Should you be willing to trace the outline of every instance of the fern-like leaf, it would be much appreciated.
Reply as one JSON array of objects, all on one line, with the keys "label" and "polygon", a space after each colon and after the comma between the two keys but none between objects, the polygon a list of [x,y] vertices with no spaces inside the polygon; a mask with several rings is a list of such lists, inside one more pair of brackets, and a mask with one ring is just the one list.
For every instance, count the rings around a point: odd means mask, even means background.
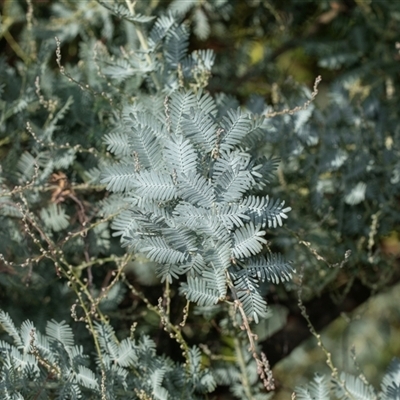
[{"label": "fern-like leaf", "polygon": [[[141,138],[143,145],[148,146],[145,141],[150,137],[152,141],[154,137],[158,140],[162,138],[166,138],[168,134],[165,124],[164,108],[162,108],[162,118],[156,114],[158,113],[157,104],[160,101],[159,97],[152,97],[148,99],[143,98],[143,101],[137,104],[138,110],[132,106],[125,106],[122,112],[122,118],[125,126],[128,131],[132,131]],[[131,142],[132,149],[135,149],[139,143]],[[146,105],[146,100],[150,103],[148,108]]]},{"label": "fern-like leaf", "polygon": [[196,229],[203,225],[205,220],[209,214],[208,210],[202,207],[196,207],[190,203],[184,202],[180,202],[175,208],[173,213],[177,223],[183,224],[190,229]]},{"label": "fern-like leaf", "polygon": [[158,128],[158,124],[153,121],[152,126],[145,126],[139,125],[132,127],[132,131],[129,137],[129,145],[133,152],[137,155],[139,162],[139,167],[146,169],[150,168],[156,171],[159,169],[162,163],[161,148],[158,137],[156,136],[155,132]]},{"label": "fern-like leaf", "polygon": [[329,381],[326,377],[322,375],[316,374],[312,382],[306,387],[296,387],[295,391],[296,393],[296,398],[300,400],[330,400],[329,385]]},{"label": "fern-like leaf", "polygon": [[278,167],[279,161],[281,160],[277,158],[267,159],[264,156],[258,159],[251,162],[249,166],[252,176],[256,179],[258,187],[261,189],[271,182],[274,173]]},{"label": "fern-like leaf", "polygon": [[113,329],[109,324],[99,323],[95,322],[95,330],[98,337],[99,343],[100,346],[105,355],[109,356],[113,360],[117,360],[119,356],[119,349],[118,344],[116,341],[115,333]]},{"label": "fern-like leaf", "polygon": [[175,227],[170,227],[162,229],[162,232],[168,244],[173,248],[180,251],[184,252],[188,252],[192,253],[197,251],[197,238],[196,234],[192,231],[182,226],[178,229]]},{"label": "fern-like leaf", "polygon": [[234,296],[238,298],[242,305],[244,311],[246,315],[257,323],[259,322],[259,318],[265,318],[267,315],[267,303],[261,295],[259,291],[258,283],[256,279],[246,274],[236,278],[234,281]]},{"label": "fern-like leaf", "polygon": [[147,16],[137,13],[133,14],[125,5],[121,4],[117,4],[113,5],[112,3],[101,0],[97,0],[101,4],[117,17],[123,19],[136,23],[147,23],[152,21],[156,17],[152,16]]},{"label": "fern-like leaf", "polygon": [[291,280],[291,275],[294,271],[291,263],[284,260],[281,254],[270,253],[265,256],[261,256],[253,257],[244,263],[246,268],[246,273],[252,276],[258,278],[261,282],[266,280],[277,284],[281,282]]},{"label": "fern-like leaf", "polygon": [[181,124],[185,135],[195,142],[197,145],[201,146],[202,150],[206,152],[211,152],[215,146],[217,142],[217,125],[211,116],[199,110],[197,112],[192,108],[189,114],[184,114],[183,119]]},{"label": "fern-like leaf", "polygon": [[181,202],[181,203],[177,205],[174,211],[174,218],[176,222],[184,225],[190,229],[217,239],[221,240],[222,243],[231,243],[230,231],[226,228],[217,215],[215,214],[213,209],[208,209],[201,207],[196,207],[188,203]]},{"label": "fern-like leaf", "polygon": [[184,92],[180,91],[176,91],[172,94],[169,105],[170,109],[170,123],[171,133],[174,133],[176,136],[182,132],[182,128],[181,124],[184,119],[184,115],[188,115],[191,109],[196,109],[196,95],[192,92],[188,91]]},{"label": "fern-like leaf", "polygon": [[22,181],[29,179],[34,175],[35,169],[35,168],[38,164],[38,162],[34,156],[28,152],[24,152],[21,156],[17,164],[17,169],[21,172],[22,176]]},{"label": "fern-like leaf", "polygon": [[119,58],[111,61],[107,63],[103,62],[104,65],[101,70],[102,74],[120,83],[130,78],[151,70],[151,67],[143,68],[143,65],[138,62],[136,63],[139,65],[135,65],[135,59],[128,60],[123,58]]},{"label": "fern-like leaf", "polygon": [[132,165],[115,164],[117,165],[109,166],[104,170],[102,179],[100,183],[107,184],[107,190],[115,192],[122,192],[127,191],[133,188],[133,180],[136,174]]},{"label": "fern-like leaf", "polygon": [[77,382],[86,388],[93,389],[99,389],[99,385],[96,378],[95,374],[88,368],[82,365],[78,365],[78,373],[76,374],[76,378]]},{"label": "fern-like leaf", "polygon": [[121,236],[122,238],[129,235],[131,231],[139,228],[138,224],[134,217],[134,212],[130,210],[123,210],[113,221],[111,226],[114,231],[112,236]]},{"label": "fern-like leaf", "polygon": [[234,167],[229,167],[220,175],[218,177],[215,182],[216,187],[215,191],[216,191],[218,201],[226,203],[233,202],[239,200],[247,190],[251,187],[253,183],[253,179],[250,172],[241,170],[238,164]]},{"label": "fern-like leaf", "polygon": [[207,287],[205,279],[201,279],[197,277],[188,276],[187,284],[182,284],[180,291],[181,293],[185,294],[188,300],[196,303],[201,306],[206,306],[216,304],[219,300],[219,294],[217,290]]},{"label": "fern-like leaf", "polygon": [[398,358],[394,358],[390,364],[385,374],[382,379],[381,387],[382,400],[400,400],[400,361]]},{"label": "fern-like leaf", "polygon": [[215,61],[215,53],[210,49],[201,49],[194,51],[191,55],[191,57],[195,65],[203,65],[206,69],[207,71],[211,71]]},{"label": "fern-like leaf", "polygon": [[70,347],[74,345],[74,339],[72,330],[70,326],[64,321],[59,322],[52,320],[47,322],[46,329],[46,333],[50,338],[55,340],[61,343],[66,347]]},{"label": "fern-like leaf", "polygon": [[178,183],[178,189],[181,196],[184,200],[191,204],[198,205],[202,207],[211,208],[215,200],[215,196],[213,188],[208,181],[202,176],[193,171],[187,175],[182,175]]},{"label": "fern-like leaf", "polygon": [[4,330],[13,338],[14,342],[14,343],[17,347],[21,348],[23,347],[23,343],[22,341],[18,330],[14,324],[9,314],[5,312],[2,310],[0,310],[0,323]]},{"label": "fern-like leaf", "polygon": [[182,263],[188,258],[188,254],[182,252],[174,249],[169,246],[164,237],[155,236],[147,238],[144,246],[140,251],[144,252],[149,259],[156,262],[170,264]]},{"label": "fern-like leaf", "polygon": [[229,110],[226,115],[223,119],[221,125],[224,130],[221,142],[221,150],[226,151],[232,150],[235,146],[239,144],[242,140],[248,133],[251,127],[251,123],[249,118],[238,109],[237,111]]},{"label": "fern-like leaf", "polygon": [[20,347],[20,351],[21,349],[25,355],[26,354],[30,351],[31,346],[30,344],[32,340],[32,334],[35,330],[34,324],[31,321],[27,320],[22,323],[20,330],[20,335],[22,342],[22,347]]},{"label": "fern-like leaf", "polygon": [[168,400],[169,396],[168,392],[162,385],[165,375],[166,371],[166,367],[160,367],[153,371],[153,372],[150,376],[152,387],[152,395],[153,393],[155,399],[158,400]]},{"label": "fern-like leaf", "polygon": [[206,263],[203,257],[200,253],[198,253],[190,258],[189,263],[184,265],[186,271],[190,272],[194,274],[200,275],[202,272],[206,267]]},{"label": "fern-like leaf", "polygon": [[168,283],[172,283],[173,279],[179,279],[179,276],[185,274],[191,266],[187,264],[167,264],[163,263],[165,264],[159,264],[156,270],[156,272],[157,276],[161,278],[161,282],[167,281]]},{"label": "fern-like leaf", "polygon": [[232,249],[232,255],[236,258],[246,258],[259,253],[262,249],[263,244],[267,244],[267,240],[263,238],[266,232],[258,229],[253,223],[249,222],[242,227],[238,229],[234,232],[234,243]]},{"label": "fern-like leaf", "polygon": [[145,200],[166,201],[171,200],[177,197],[176,187],[170,175],[165,173],[157,172],[149,170],[151,171],[142,171],[136,174],[132,184],[135,190],[135,195],[140,196]]},{"label": "fern-like leaf", "polygon": [[[196,101],[197,107],[196,111],[199,110],[205,115],[207,115],[215,119],[218,111],[217,106],[215,99],[211,96],[209,92],[206,92],[200,89],[196,96]],[[209,67],[211,68],[211,64]]]},{"label": "fern-like leaf", "polygon": [[176,21],[173,15],[169,14],[170,15],[163,15],[158,18],[152,28],[149,35],[149,44],[151,48],[155,49],[160,43],[167,35],[176,23]]},{"label": "fern-like leaf", "polygon": [[345,400],[343,399],[369,400],[376,397],[374,390],[371,386],[367,384],[360,378],[344,372],[342,372],[340,376],[340,381],[344,383],[345,389],[343,388],[341,383],[334,381],[334,391],[338,399]]},{"label": "fern-like leaf", "polygon": [[179,24],[175,29],[171,30],[167,37],[164,48],[165,58],[170,68],[175,69],[178,67],[179,63],[183,60],[187,53],[189,34],[188,30],[184,24]]},{"label": "fern-like leaf", "polygon": [[225,269],[220,268],[220,266],[213,263],[210,263],[208,268],[205,268],[202,273],[202,278],[206,279],[206,286],[212,290],[216,290],[221,300],[225,299],[227,290],[227,286],[225,273]]},{"label": "fern-like leaf", "polygon": [[114,131],[109,133],[104,137],[104,142],[107,147],[107,151],[111,152],[116,156],[120,158],[124,156],[127,156],[130,152],[128,135],[123,132],[119,130]]},{"label": "fern-like leaf", "polygon": [[285,202],[278,199],[275,202],[271,200],[268,195],[264,197],[253,196],[249,196],[245,198],[240,202],[240,206],[246,209],[245,213],[250,217],[254,224],[260,224],[262,228],[265,228],[266,226],[275,228],[278,226],[282,226],[282,219],[286,219],[287,217],[286,213],[290,211],[291,207],[284,208]]},{"label": "fern-like leaf", "polygon": [[243,209],[239,209],[239,205],[235,204],[221,204],[217,203],[215,206],[216,213],[215,214],[217,219],[229,230],[231,230],[235,227],[239,227],[243,226],[244,222],[249,221],[250,217],[244,214]]},{"label": "fern-like leaf", "polygon": [[119,365],[123,367],[126,367],[134,365],[138,359],[137,355],[135,351],[133,342],[129,339],[125,338],[127,339],[122,340],[118,347],[118,356],[114,361]]},{"label": "fern-like leaf", "polygon": [[164,156],[167,163],[171,170],[171,172],[175,171],[178,177],[187,176],[192,172],[195,172],[197,167],[197,153],[194,147],[189,140],[185,140],[181,135],[171,140],[166,141],[164,151]]},{"label": "fern-like leaf", "polygon": [[43,208],[40,213],[41,218],[47,227],[51,229],[55,232],[58,232],[68,227],[69,223],[69,218],[65,211],[65,209],[59,205],[52,203],[47,208]]},{"label": "fern-like leaf", "polygon": [[204,258],[207,263],[213,266],[213,268],[223,271],[223,272],[230,267],[231,263],[231,249],[229,244],[222,244],[218,242],[211,247],[207,248],[204,254]]}]

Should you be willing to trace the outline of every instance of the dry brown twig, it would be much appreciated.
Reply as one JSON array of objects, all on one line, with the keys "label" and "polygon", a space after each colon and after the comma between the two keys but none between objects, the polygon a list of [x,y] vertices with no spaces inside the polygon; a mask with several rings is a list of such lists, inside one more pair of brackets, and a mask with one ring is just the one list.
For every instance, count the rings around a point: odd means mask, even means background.
[{"label": "dry brown twig", "polygon": [[270,118],[278,116],[287,114],[292,115],[297,112],[304,110],[306,110],[309,106],[314,100],[318,94],[318,86],[322,79],[321,76],[317,76],[314,82],[313,90],[311,94],[311,98],[305,102],[302,106],[298,106],[292,109],[287,108],[281,111],[277,111],[265,114],[265,118]]},{"label": "dry brown twig", "polygon": [[252,332],[248,319],[239,300],[235,300],[234,304],[237,311],[238,309],[242,319],[241,329],[246,331],[248,338],[250,344],[249,349],[257,365],[257,372],[261,379],[266,390],[271,391],[275,390],[275,383],[269,363],[265,353],[261,352],[261,360],[258,354],[256,347],[257,335]]}]

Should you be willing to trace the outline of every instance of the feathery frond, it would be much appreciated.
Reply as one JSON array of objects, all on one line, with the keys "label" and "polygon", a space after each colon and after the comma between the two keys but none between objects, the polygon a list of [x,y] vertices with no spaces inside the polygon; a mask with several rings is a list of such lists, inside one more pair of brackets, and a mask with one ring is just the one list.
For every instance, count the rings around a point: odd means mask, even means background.
[{"label": "feathery frond", "polygon": [[196,96],[193,92],[189,91],[175,91],[172,95],[169,103],[170,113],[171,129],[171,133],[178,135],[182,133],[182,121],[184,120],[184,116],[189,114],[191,109],[195,109],[197,104]]},{"label": "feathery frond", "polygon": [[128,165],[119,164],[110,166],[103,172],[103,176],[100,183],[107,184],[107,190],[115,192],[122,192],[130,190],[133,188],[133,180],[135,177],[136,173],[135,173],[133,165]]},{"label": "feathery frond", "polygon": [[267,240],[263,238],[266,232],[259,229],[252,223],[250,222],[237,229],[234,233],[234,241],[232,249],[232,255],[236,258],[246,258],[259,253],[262,248],[262,244],[266,244]]},{"label": "feathery frond", "polygon": [[285,202],[278,199],[274,202],[267,196],[263,197],[253,196],[249,196],[243,199],[240,204],[240,207],[244,207],[246,209],[245,214],[250,217],[254,224],[260,224],[262,228],[269,227],[276,228],[278,225],[282,227],[282,219],[286,219],[287,217],[286,213],[290,211],[291,207],[283,208],[285,203]]},{"label": "feathery frond", "polygon": [[232,110],[228,111],[226,116],[223,117],[221,124],[223,129],[224,129],[221,142],[221,149],[225,151],[231,150],[240,143],[249,132],[251,125],[250,121],[247,115],[242,113],[239,109],[236,112]]},{"label": "feathery frond", "polygon": [[199,109],[195,111],[192,107],[189,114],[184,114],[183,116],[184,118],[181,123],[183,131],[187,132],[186,136],[194,141],[198,145],[206,152],[211,152],[215,146],[217,141],[217,125],[210,114],[211,113],[205,113]]},{"label": "feathery frond", "polygon": [[52,339],[57,341],[61,343],[66,347],[70,347],[74,345],[74,340],[73,333],[71,327],[67,325],[65,321],[58,322],[54,320],[52,320],[47,323],[46,328],[46,334]]},{"label": "feathery frond", "polygon": [[207,287],[207,281],[201,278],[188,276],[186,285],[185,283],[181,285],[180,292],[184,294],[188,300],[196,303],[201,306],[204,306],[216,304],[219,300],[219,294],[217,290],[212,288]]},{"label": "feathery frond", "polygon": [[177,177],[188,176],[191,172],[195,172],[197,168],[197,161],[198,155],[194,147],[189,140],[185,140],[183,136],[177,136],[165,142],[164,156],[167,163],[171,171],[176,171]]},{"label": "feathery frond", "polygon": [[130,154],[129,142],[128,135],[124,132],[119,131],[121,130],[116,130],[109,133],[104,137],[104,142],[107,146],[107,151],[113,153],[116,157],[121,158]]},{"label": "feathery frond", "polygon": [[367,400],[375,398],[375,393],[371,385],[365,383],[361,378],[342,372],[340,375],[341,382],[344,382],[345,390],[343,389],[341,384],[337,381],[333,381],[334,385],[334,391],[337,398],[342,399],[348,399],[352,398],[358,400]]},{"label": "feathery frond", "polygon": [[261,295],[259,291],[259,286],[256,278],[254,278],[246,274],[244,274],[234,279],[234,291],[233,295],[241,302],[244,311],[246,315],[257,323],[259,322],[259,318],[265,318],[267,314],[267,303]]},{"label": "feathery frond", "polygon": [[295,391],[297,399],[302,400],[330,400],[329,382],[326,376],[315,374],[313,381],[306,387],[296,387]]},{"label": "feathery frond", "polygon": [[184,201],[198,206],[207,208],[211,208],[215,200],[215,196],[213,188],[208,181],[202,176],[192,171],[187,175],[181,175],[178,184],[178,189],[180,194]]},{"label": "feathery frond", "polygon": [[[246,273],[264,282],[266,280],[277,284],[281,282],[290,280],[294,271],[291,263],[284,260],[281,254],[273,253],[267,253],[265,257],[261,255],[259,255],[252,257],[247,261],[247,259],[244,264]],[[242,271],[238,272],[239,276]]]},{"label": "feathery frond", "polygon": [[51,228],[54,232],[58,232],[68,227],[69,223],[69,218],[65,210],[62,206],[52,203],[48,207],[41,210],[40,215],[46,227]]},{"label": "feathery frond", "polygon": [[136,174],[134,180],[132,180],[132,184],[136,195],[148,200],[163,201],[173,200],[177,195],[176,187],[172,179],[171,175],[164,173],[152,171],[141,171]]},{"label": "feathery frond", "polygon": [[156,236],[146,238],[144,248],[143,246],[142,250],[150,260],[155,261],[159,263],[171,264],[182,263],[188,258],[188,254],[177,250],[169,246],[164,237]]},{"label": "feathery frond", "polygon": [[0,323],[3,328],[13,339],[15,344],[18,348],[22,348],[23,347],[23,343],[22,341],[18,330],[14,324],[9,314],[5,312],[2,310],[0,310]]}]

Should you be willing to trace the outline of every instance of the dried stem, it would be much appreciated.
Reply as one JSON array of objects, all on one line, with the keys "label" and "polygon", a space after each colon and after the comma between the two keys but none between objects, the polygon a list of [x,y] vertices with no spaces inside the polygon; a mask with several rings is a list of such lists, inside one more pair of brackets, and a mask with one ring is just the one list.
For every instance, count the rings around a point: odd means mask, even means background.
[{"label": "dried stem", "polygon": [[265,114],[265,117],[270,118],[278,116],[287,114],[292,115],[297,112],[304,110],[306,110],[316,97],[318,93],[318,86],[322,79],[319,75],[315,80],[313,88],[313,92],[311,94],[311,98],[305,102],[302,106],[298,106],[292,109],[287,108],[281,111],[279,111],[268,113]]}]

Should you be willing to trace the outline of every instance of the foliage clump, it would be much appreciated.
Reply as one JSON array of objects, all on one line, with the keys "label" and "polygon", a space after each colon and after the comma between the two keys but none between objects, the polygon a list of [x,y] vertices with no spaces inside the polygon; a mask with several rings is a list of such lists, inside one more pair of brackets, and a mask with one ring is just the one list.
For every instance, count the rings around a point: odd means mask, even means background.
[{"label": "foliage clump", "polygon": [[[395,4],[357,4],[309,1],[309,8],[290,1],[285,9],[275,2],[181,1],[162,2],[132,1],[51,2],[44,7],[29,0],[3,2],[1,36],[7,50],[0,60],[0,288],[0,327],[6,332],[0,341],[0,393],[3,398],[199,399],[225,387],[235,398],[266,399],[275,387],[267,341],[274,302],[293,315],[297,303],[319,345],[323,346],[302,302],[302,293],[309,302],[318,301],[318,294],[332,293],[335,301],[351,294],[355,281],[374,291],[398,281],[398,268],[393,268],[393,256],[385,248],[385,234],[395,239],[399,213],[398,49],[392,30],[399,11]],[[337,372],[325,348],[332,374],[332,388],[325,377],[316,377],[309,387],[296,389],[297,398],[371,398],[397,399],[399,395],[399,362],[394,359],[377,394],[364,377]],[[321,78],[316,78],[312,92],[280,74],[285,61],[278,56],[299,47],[302,59],[314,60],[332,82],[330,96],[321,107],[316,101]],[[318,40],[317,31],[329,37],[334,29],[333,42]],[[331,309],[319,317],[331,320]],[[234,46],[225,52],[228,40]],[[285,323],[271,329],[285,329]],[[295,42],[289,35],[298,32]]]}]

